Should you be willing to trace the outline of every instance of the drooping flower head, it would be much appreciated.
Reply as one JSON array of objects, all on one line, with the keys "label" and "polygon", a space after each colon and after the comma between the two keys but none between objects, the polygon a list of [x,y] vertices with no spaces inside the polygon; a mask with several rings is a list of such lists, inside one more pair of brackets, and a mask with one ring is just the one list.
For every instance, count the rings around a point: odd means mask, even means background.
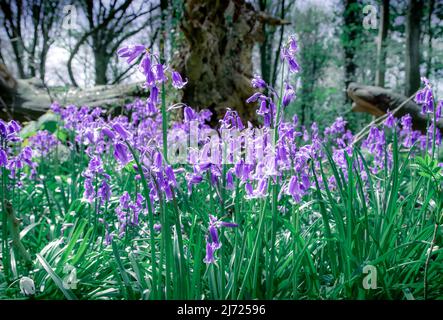
[{"label": "drooping flower head", "polygon": [[258,75],[254,75],[253,79],[251,80],[251,84],[253,88],[266,88],[267,86],[266,82]]},{"label": "drooping flower head", "polygon": [[282,102],[283,107],[287,107],[295,97],[295,92],[293,86],[288,83],[286,83]]},{"label": "drooping flower head", "polygon": [[388,110],[388,115],[384,123],[385,126],[389,128],[393,128],[394,127],[396,122],[395,118],[391,112],[389,111]]},{"label": "drooping flower head", "polygon": [[114,146],[114,156],[117,161],[123,166],[124,166],[130,161],[131,157],[128,149],[126,145],[121,143],[116,143]]},{"label": "drooping flower head", "polygon": [[215,263],[215,259],[214,255],[216,250],[217,250],[222,246],[219,240],[218,231],[221,227],[225,227],[232,228],[239,226],[235,223],[229,222],[225,222],[220,220],[216,217],[212,215],[209,215],[209,220],[210,218],[208,229],[208,234],[206,240],[207,241],[206,248],[206,256],[204,262],[208,264]]},{"label": "drooping flower head", "polygon": [[122,58],[126,58],[127,63],[129,64],[131,63],[144,52],[145,52],[145,48],[143,45],[137,44],[135,45],[131,45],[125,46],[121,48],[117,51],[118,56]]},{"label": "drooping flower head", "polygon": [[434,101],[432,89],[428,79],[424,77],[421,78],[421,79],[425,86],[424,88],[418,91],[415,97],[415,100],[417,104],[422,105],[422,113],[425,114],[434,112]]},{"label": "drooping flower head", "polygon": [[295,35],[291,35],[288,40],[288,41],[285,46],[282,50],[281,55],[283,60],[287,62],[289,69],[290,73],[297,73],[300,71],[300,67],[296,59],[296,54],[298,51],[298,45],[296,40]]},{"label": "drooping flower head", "polygon": [[[160,83],[166,82],[168,78],[166,76],[165,71],[170,70],[171,82],[173,87],[180,89],[184,87],[187,83],[177,71],[173,70],[167,65],[161,64],[158,55],[153,54],[147,47],[140,44],[124,46],[117,51],[118,56],[121,58],[126,58],[127,63],[130,64],[141,55],[144,54],[139,65],[139,70],[145,77],[144,87],[150,89]],[[155,106],[154,99],[151,99],[150,104]]]},{"label": "drooping flower head", "polygon": [[172,85],[177,89],[181,89],[186,85],[188,81],[183,81],[183,80],[180,74],[176,71],[172,71],[171,78],[172,76]]}]

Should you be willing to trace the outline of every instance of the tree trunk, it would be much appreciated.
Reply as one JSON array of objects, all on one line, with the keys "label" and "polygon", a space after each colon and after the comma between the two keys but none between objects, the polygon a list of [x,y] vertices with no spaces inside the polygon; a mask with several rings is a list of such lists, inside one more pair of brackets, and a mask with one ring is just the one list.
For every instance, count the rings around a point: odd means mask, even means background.
[{"label": "tree trunk", "polygon": [[18,74],[20,78],[26,78],[26,74],[25,69],[23,62],[24,56],[24,45],[22,37],[21,26],[20,25],[23,7],[21,2],[17,2],[16,5],[17,5],[16,12],[13,12],[10,2],[4,1],[0,1],[0,6],[4,15],[3,20],[3,24],[12,47],[17,68]]},{"label": "tree trunk", "polygon": [[13,41],[11,42],[14,54],[18,72],[19,77],[23,79],[27,78],[23,62],[24,54],[23,45],[22,47],[22,42],[18,40],[19,41]]},{"label": "tree trunk", "polygon": [[47,54],[48,54],[50,47],[48,39],[45,39],[44,37],[42,47],[41,56],[39,64],[39,76],[42,83],[45,83],[46,65]]},{"label": "tree trunk", "polygon": [[[343,41],[345,65],[344,69],[345,73],[345,87],[347,88],[349,84],[355,80],[355,75],[357,66],[354,60],[356,47],[354,43],[357,38],[359,34],[357,27],[358,24],[361,24],[361,19],[359,19],[359,13],[357,9],[358,2],[355,0],[345,0],[344,15],[344,37]],[[347,95],[345,95],[345,96],[347,100]]]},{"label": "tree trunk", "polygon": [[248,104],[244,101],[255,92],[249,83],[253,75],[252,56],[253,45],[258,40],[262,41],[262,26],[251,4],[241,0],[222,1],[204,0],[186,0],[184,6],[184,16],[181,23],[181,28],[185,37],[185,41],[181,50],[177,69],[190,81],[184,88],[183,102],[197,109],[207,108],[213,112],[211,123],[216,124],[218,119],[222,118],[227,108],[236,109],[244,121],[257,122],[254,105]]},{"label": "tree trunk", "polygon": [[[261,74],[262,78],[266,83],[271,84],[271,69],[272,61],[271,63],[272,55],[272,40],[275,30],[268,30],[267,26],[264,23],[262,26],[262,31],[264,38],[263,42],[260,45],[260,54]],[[266,11],[267,4],[267,0],[259,0],[259,7],[261,11]]]},{"label": "tree trunk", "polygon": [[431,75],[432,59],[433,49],[432,42],[433,38],[432,21],[432,15],[434,10],[435,4],[435,0],[431,0],[429,1],[428,14],[427,20],[428,38],[428,50],[426,62],[426,76],[428,79]]},{"label": "tree trunk", "polygon": [[[280,31],[279,36],[278,45],[275,52],[273,66],[272,70],[271,87],[275,87],[277,76],[278,63],[280,60],[280,53],[282,46],[283,42],[284,30],[284,24],[280,26]],[[285,15],[285,0],[281,0],[280,13],[280,19],[284,21]],[[287,10],[289,11],[291,6],[295,2],[291,2],[288,6]]]},{"label": "tree trunk", "polygon": [[409,97],[420,88],[420,34],[421,33],[420,26],[420,21],[422,16],[423,6],[423,0],[410,0],[407,14],[406,33],[406,48],[405,85],[405,95]]},{"label": "tree trunk", "polygon": [[95,84],[98,85],[103,85],[107,84],[108,81],[107,76],[107,68],[109,60],[107,56],[106,52],[102,52],[105,50],[100,49],[98,50],[94,50],[95,64],[94,62],[95,72]]},{"label": "tree trunk", "polygon": [[389,26],[389,12],[390,0],[383,0],[381,10],[381,15],[380,13],[381,19],[379,29],[378,41],[377,46],[377,66],[375,82],[376,86],[384,87],[385,85],[386,58],[386,40],[388,32]]},{"label": "tree trunk", "polygon": [[160,54],[162,61],[161,61],[163,64],[166,59],[166,53],[165,44],[167,36],[166,34],[167,24],[167,19],[168,1],[166,0],[161,0],[160,2],[161,20],[160,33],[159,44],[159,48]]}]

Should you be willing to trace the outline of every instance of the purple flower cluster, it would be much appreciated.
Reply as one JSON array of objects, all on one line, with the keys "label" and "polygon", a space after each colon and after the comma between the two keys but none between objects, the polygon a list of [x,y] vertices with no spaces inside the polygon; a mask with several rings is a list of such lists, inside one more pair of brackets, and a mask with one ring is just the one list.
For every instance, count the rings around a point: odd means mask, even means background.
[{"label": "purple flower cluster", "polygon": [[293,73],[297,73],[300,71],[300,67],[297,61],[295,56],[298,51],[298,45],[296,40],[295,35],[291,35],[289,38],[287,45],[282,49],[282,51],[281,55],[282,59],[286,61],[289,67],[290,72]]},{"label": "purple flower cluster", "polygon": [[[109,201],[111,194],[111,189],[109,185],[111,178],[108,174],[104,172],[102,159],[98,156],[93,156],[90,160],[87,169],[83,173],[83,177],[85,178],[84,185],[85,190],[84,195],[85,199],[90,203],[97,201],[97,205],[100,206],[105,202]],[[100,208],[95,208],[97,212]]]},{"label": "purple flower cluster", "polygon": [[433,113],[434,111],[434,99],[432,89],[429,80],[424,77],[421,78],[421,79],[425,86],[422,89],[418,91],[416,95],[415,100],[418,104],[422,105],[422,113],[424,114]]},{"label": "purple flower cluster", "polygon": [[375,175],[380,169],[384,168],[386,163],[389,169],[392,165],[392,151],[386,149],[386,138],[384,130],[376,127],[371,127],[367,139],[363,143],[363,148],[367,149],[374,157],[373,164],[371,168],[372,171]]},{"label": "purple flower cluster", "polygon": [[21,149],[19,144],[23,141],[19,136],[20,126],[16,121],[12,120],[7,123],[0,119],[0,168],[5,168],[9,173],[9,177],[16,180],[14,181],[19,188],[22,184],[21,181],[26,175],[23,170],[26,164],[30,169],[30,176],[35,178],[37,164],[33,160],[33,150],[28,146]]},{"label": "purple flower cluster", "polygon": [[424,88],[418,91],[415,97],[415,101],[422,106],[422,114],[427,115],[431,122],[429,126],[427,131],[426,136],[421,136],[420,141],[421,149],[427,149],[428,152],[433,152],[433,148],[428,147],[433,144],[430,142],[433,141],[436,146],[440,146],[442,137],[441,132],[438,128],[436,123],[441,119],[442,113],[443,101],[441,100],[436,103],[435,102],[433,91],[430,83],[428,79],[424,77],[420,78],[424,84]]},{"label": "purple flower cluster", "polygon": [[132,201],[129,192],[125,191],[119,200],[119,204],[115,210],[117,217],[119,226],[118,233],[120,238],[124,236],[128,226],[139,226],[139,217],[140,213],[144,214],[144,206],[145,200],[143,196],[139,193],[136,194],[135,201]]},{"label": "purple flower cluster", "polygon": [[7,167],[9,162],[8,157],[9,152],[10,154],[10,149],[9,144],[14,143],[20,142],[21,140],[18,134],[21,129],[17,122],[13,121],[13,120],[7,123],[0,119],[0,167]]},{"label": "purple flower cluster", "polygon": [[[136,59],[144,53],[139,66],[140,71],[144,74],[146,80],[144,86],[151,89],[151,95],[149,99],[155,104],[158,92],[157,85],[165,82],[168,80],[164,72],[171,68],[160,63],[158,56],[151,53],[149,49],[139,44],[121,47],[117,52],[118,56],[122,58],[126,58],[128,64],[130,64]],[[184,81],[179,73],[172,69],[170,72],[172,86],[178,89],[182,88],[186,85],[187,81]]]},{"label": "purple flower cluster", "polygon": [[44,157],[47,155],[56,148],[59,143],[58,139],[51,133],[46,130],[42,130],[40,131],[39,131],[33,136],[29,138],[29,143],[32,148],[32,149],[36,151],[36,156],[39,157]]},{"label": "purple flower cluster", "polygon": [[[260,92],[256,92],[245,101],[248,103],[259,102],[259,107],[256,113],[262,117],[263,117],[263,122],[265,127],[270,127],[274,128],[279,125],[276,121],[280,120],[280,114],[277,114],[277,105],[280,104],[284,108],[288,106],[295,98],[296,96],[294,88],[290,83],[288,79],[286,79],[282,97],[280,97],[274,89],[270,86],[259,76],[255,75],[251,82],[252,88],[263,89],[268,89],[269,95],[267,96]],[[289,72],[288,76],[295,73],[298,73],[300,69],[299,65],[296,59],[296,54],[298,51],[298,46],[294,35],[292,35],[282,50],[282,58],[288,65]]]}]

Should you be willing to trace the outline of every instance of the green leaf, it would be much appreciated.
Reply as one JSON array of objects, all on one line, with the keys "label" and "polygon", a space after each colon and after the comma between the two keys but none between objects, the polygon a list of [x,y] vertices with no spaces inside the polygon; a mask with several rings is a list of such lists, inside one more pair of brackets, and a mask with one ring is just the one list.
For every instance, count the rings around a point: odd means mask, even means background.
[{"label": "green leaf", "polygon": [[52,279],[57,286],[62,292],[66,298],[66,299],[71,300],[78,300],[74,293],[71,290],[64,287],[63,282],[60,277],[56,274],[47,261],[39,254],[36,254],[37,258],[43,267]]}]

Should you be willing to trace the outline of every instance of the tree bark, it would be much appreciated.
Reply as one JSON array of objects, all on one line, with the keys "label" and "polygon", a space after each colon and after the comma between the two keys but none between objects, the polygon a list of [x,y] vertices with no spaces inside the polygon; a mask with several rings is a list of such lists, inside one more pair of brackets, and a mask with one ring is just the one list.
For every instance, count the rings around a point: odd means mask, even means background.
[{"label": "tree bark", "polygon": [[[260,45],[260,54],[261,74],[262,78],[266,83],[271,84],[271,72],[272,44],[272,40],[275,30],[269,30],[265,24],[262,24],[263,41]],[[267,7],[267,0],[259,0],[259,7],[261,11],[266,11]]]},{"label": "tree bark", "polygon": [[[355,0],[345,0],[344,11],[344,35],[343,44],[345,65],[344,67],[345,87],[347,88],[349,84],[355,80],[355,75],[357,66],[354,60],[356,47],[354,43],[358,36],[359,36],[358,32],[357,25],[361,23],[359,19],[358,11],[356,7],[359,3]],[[345,95],[345,96],[347,100],[347,95]]]},{"label": "tree bark", "polygon": [[433,38],[432,21],[432,17],[435,5],[435,0],[431,0],[429,1],[428,12],[427,20],[428,42],[428,50],[426,62],[426,76],[428,79],[431,75],[433,47],[432,44]]},{"label": "tree bark", "polygon": [[0,6],[4,15],[4,19],[3,24],[12,47],[17,68],[18,74],[20,78],[27,78],[23,62],[24,56],[24,46],[21,29],[21,19],[23,12],[23,5],[21,0],[18,0],[16,3],[17,8],[15,13],[11,6],[11,2],[0,0]]},{"label": "tree bark", "polygon": [[185,39],[175,66],[181,74],[189,80],[188,84],[184,87],[182,101],[198,110],[208,108],[213,114],[211,124],[216,124],[218,119],[222,118],[227,108],[236,109],[243,120],[257,123],[256,115],[254,106],[244,101],[255,92],[249,83],[253,75],[252,56],[253,46],[256,41],[263,41],[262,23],[266,23],[254,9],[251,4],[243,0],[220,1],[206,0],[186,0],[184,6],[184,16],[181,22],[181,26]]},{"label": "tree bark", "polygon": [[[283,42],[284,30],[285,25],[283,23],[280,28],[280,32],[279,36],[278,45],[275,52],[273,66],[272,70],[271,87],[275,87],[277,76],[278,63],[280,60],[280,53],[282,46]],[[281,0],[280,15],[280,19],[284,21],[285,15],[285,0]],[[290,2],[290,3],[286,9],[288,12],[294,2]]]},{"label": "tree bark", "polygon": [[386,40],[389,28],[389,12],[390,0],[383,0],[381,10],[381,15],[380,13],[381,19],[379,29],[378,41],[377,46],[377,66],[375,84],[377,86],[384,87],[385,83],[386,61]]},{"label": "tree bark", "polygon": [[420,32],[421,34],[420,24],[423,8],[423,0],[410,0],[407,14],[406,33],[406,48],[405,85],[405,95],[410,96],[419,89],[420,85]]},{"label": "tree bark", "polygon": [[95,71],[95,84],[98,85],[104,85],[108,83],[107,74],[107,69],[109,62],[109,56],[106,52],[106,48],[99,48],[94,51],[94,55],[95,61],[94,65]]}]

